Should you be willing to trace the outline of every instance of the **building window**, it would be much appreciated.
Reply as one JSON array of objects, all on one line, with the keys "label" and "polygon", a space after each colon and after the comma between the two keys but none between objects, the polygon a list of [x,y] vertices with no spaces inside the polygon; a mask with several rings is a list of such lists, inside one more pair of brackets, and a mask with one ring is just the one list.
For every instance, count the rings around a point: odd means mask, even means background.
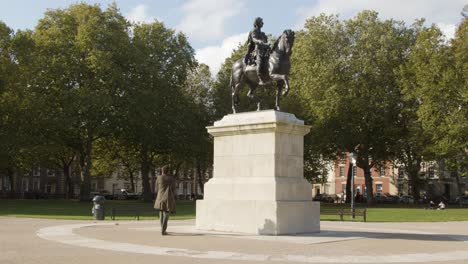
[{"label": "building window", "polygon": [[23,178],[22,181],[22,191],[25,192],[29,191],[29,179],[27,178]]},{"label": "building window", "polygon": [[376,192],[378,195],[382,194],[382,189],[383,191],[382,187],[383,188],[382,184],[376,184]]},{"label": "building window", "polygon": [[344,183],[342,183],[342,193],[346,193],[346,184]]},{"label": "building window", "polygon": [[34,179],[33,180],[33,190],[36,191],[40,191],[40,179],[36,179],[38,178]]},{"label": "building window", "polygon": [[183,183],[181,182],[179,182],[177,190],[178,195],[182,195],[183,193]]},{"label": "building window", "polygon": [[11,190],[11,186],[9,177],[5,176],[1,179],[3,179],[2,184],[4,192],[5,191],[9,191]]},{"label": "building window", "polygon": [[403,168],[399,168],[398,171],[398,178],[404,178],[405,173],[405,169]]},{"label": "building window", "polygon": [[37,167],[33,169],[33,176],[40,176],[40,167]]},{"label": "building window", "polygon": [[46,184],[45,189],[46,189],[46,193],[50,194],[54,194],[55,192],[55,184]]},{"label": "building window", "polygon": [[329,184],[325,184],[324,189],[324,193],[327,194],[329,193],[330,185]]},{"label": "building window", "polygon": [[385,176],[385,167],[381,167],[380,170],[380,176],[383,177]]},{"label": "building window", "polygon": [[183,194],[186,195],[187,193],[187,182],[183,182]]},{"label": "building window", "polygon": [[339,169],[339,175],[340,177],[344,177],[344,166],[340,166]]},{"label": "building window", "polygon": [[435,178],[435,172],[434,167],[429,167],[428,170],[428,174],[429,178]]},{"label": "building window", "polygon": [[55,170],[53,170],[47,169],[47,176],[50,177],[54,177],[55,175]]},{"label": "building window", "polygon": [[356,189],[356,194],[361,194],[361,186],[357,186]]},{"label": "building window", "polygon": [[340,161],[344,161],[346,158],[346,154],[344,153],[340,153],[339,157]]},{"label": "building window", "polygon": [[317,188],[315,188],[315,195],[319,195],[321,192],[319,187]]}]

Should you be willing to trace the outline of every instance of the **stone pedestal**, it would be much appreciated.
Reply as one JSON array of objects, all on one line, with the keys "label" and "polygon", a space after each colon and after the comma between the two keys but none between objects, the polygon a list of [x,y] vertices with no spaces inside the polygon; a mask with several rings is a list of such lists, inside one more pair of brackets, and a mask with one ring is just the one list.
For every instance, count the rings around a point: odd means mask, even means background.
[{"label": "stone pedestal", "polygon": [[222,120],[215,122],[214,126],[208,128],[208,132],[214,136],[214,165],[213,178],[206,183],[204,189],[204,200],[197,201],[196,225],[197,229],[268,235],[293,234],[320,231],[320,215],[318,202],[312,202],[312,187],[303,177],[303,136],[309,132],[310,128],[292,114],[269,110],[227,115]]}]

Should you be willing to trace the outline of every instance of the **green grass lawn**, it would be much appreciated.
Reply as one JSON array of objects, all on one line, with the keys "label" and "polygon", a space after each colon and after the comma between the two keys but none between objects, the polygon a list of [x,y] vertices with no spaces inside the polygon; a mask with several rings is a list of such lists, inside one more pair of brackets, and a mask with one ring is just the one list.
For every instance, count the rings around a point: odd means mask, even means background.
[{"label": "green grass lawn", "polygon": [[[367,207],[367,221],[372,222],[433,222],[456,221],[468,221],[468,208],[459,208],[455,206],[450,206],[444,210],[425,210],[423,205],[401,205],[398,204],[394,205],[378,205]],[[321,209],[342,208],[345,210],[350,210],[350,204],[321,204]],[[339,216],[321,215],[321,220],[339,220]],[[364,209],[363,205],[358,205],[355,210],[362,210]],[[362,221],[362,216],[357,216],[356,221]],[[350,216],[344,216],[344,220],[350,220]]]},{"label": "green grass lawn", "polygon": [[[0,200],[0,216],[39,218],[87,220],[93,219],[91,214],[92,202],[82,202],[67,200]],[[415,205],[411,206],[397,205],[380,205],[367,208],[368,222],[430,222],[453,221],[468,221],[468,208],[457,208],[454,206],[450,206],[445,210],[424,210],[422,206]],[[110,221],[111,208],[132,208],[137,209],[142,212],[140,219],[157,219],[157,212],[153,208],[153,204],[139,201],[120,201],[108,200],[106,203],[106,219]],[[177,214],[171,216],[171,219],[191,219],[195,218],[195,202],[191,201],[177,201]],[[322,204],[321,209],[334,208],[338,208],[349,209],[349,205],[343,204]],[[320,220],[339,220],[339,216],[322,215]],[[117,220],[125,220],[134,219],[133,216],[117,214]],[[362,217],[357,216],[356,221],[362,221]],[[362,210],[363,206],[358,204],[357,209]],[[350,220],[350,216],[345,216],[345,220]]]},{"label": "green grass lawn", "polygon": [[[0,216],[7,216],[22,217],[37,218],[60,219],[87,220],[93,219],[91,211],[93,204],[92,202],[82,202],[70,200],[0,200]],[[153,203],[146,203],[141,201],[107,200],[105,204],[106,220],[110,220],[111,211],[112,207],[117,209],[117,220],[124,220],[135,219],[130,213],[119,213],[118,209],[136,209],[141,212],[140,219],[158,219],[157,212],[153,207]],[[195,202],[191,201],[177,201],[177,213],[171,216],[171,219],[190,219],[195,218]]]}]

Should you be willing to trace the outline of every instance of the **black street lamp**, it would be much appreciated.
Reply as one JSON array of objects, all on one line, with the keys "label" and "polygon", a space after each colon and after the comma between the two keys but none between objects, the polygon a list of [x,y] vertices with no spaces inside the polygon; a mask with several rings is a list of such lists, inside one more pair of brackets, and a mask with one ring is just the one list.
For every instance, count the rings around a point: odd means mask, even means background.
[{"label": "black street lamp", "polygon": [[357,156],[355,152],[351,152],[347,154],[352,164],[353,168],[352,167],[351,190],[351,215],[353,220],[355,219],[355,215],[354,190],[354,168],[356,165],[356,160]]}]

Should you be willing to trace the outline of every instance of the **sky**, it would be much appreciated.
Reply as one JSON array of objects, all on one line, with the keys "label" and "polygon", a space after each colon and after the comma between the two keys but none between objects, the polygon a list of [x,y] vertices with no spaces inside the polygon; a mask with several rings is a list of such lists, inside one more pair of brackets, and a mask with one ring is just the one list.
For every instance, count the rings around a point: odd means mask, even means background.
[{"label": "sky", "polygon": [[437,24],[449,40],[453,37],[456,27],[462,18],[461,13],[464,6],[468,4],[468,0],[287,0],[138,0],[90,0],[86,1],[66,0],[0,0],[0,20],[15,30],[33,29],[46,10],[50,9],[65,8],[71,4],[82,2],[98,4],[105,9],[111,2],[116,2],[122,14],[130,20],[136,22],[150,22],[156,19],[163,22],[168,27],[185,33],[196,52],[196,57],[199,62],[209,65],[214,76],[224,61],[239,44],[246,42],[248,33],[252,28],[254,17],[262,17],[264,21],[263,31],[274,36],[279,36],[284,29],[300,30],[303,26],[306,19],[321,13],[330,14],[337,14],[343,19],[351,18],[361,11],[368,9],[377,11],[382,19],[387,19],[391,18],[404,21],[408,24],[412,24],[416,19],[425,18],[428,24]]}]

